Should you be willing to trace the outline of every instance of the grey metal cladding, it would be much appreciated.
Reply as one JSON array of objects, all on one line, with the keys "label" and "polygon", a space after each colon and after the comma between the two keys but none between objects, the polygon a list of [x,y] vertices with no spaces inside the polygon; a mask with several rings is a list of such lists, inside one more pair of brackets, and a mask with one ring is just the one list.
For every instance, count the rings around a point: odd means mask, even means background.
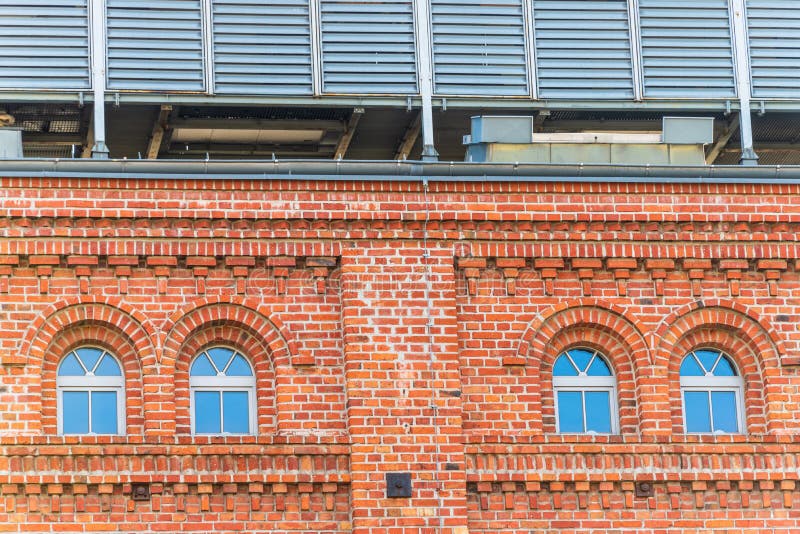
[{"label": "grey metal cladding", "polygon": [[87,0],[1,0],[0,5],[0,89],[90,89],[89,34]]},{"label": "grey metal cladding", "polygon": [[538,87],[540,98],[589,99],[630,99],[634,98],[629,15],[626,0],[534,0],[534,37],[536,46]]},{"label": "grey metal cladding", "polygon": [[735,79],[728,0],[639,0],[644,90],[644,97],[673,98],[726,98],[735,96]]},{"label": "grey metal cladding", "polygon": [[436,94],[479,95],[529,95],[523,5],[522,0],[496,0],[488,4],[483,0],[431,0],[432,34],[434,78],[434,90]]},{"label": "grey metal cladding", "polygon": [[107,26],[108,88],[124,90],[181,91],[203,91],[205,87],[203,64],[203,42],[201,0],[107,0]]},{"label": "grey metal cladding", "polygon": [[295,95],[312,94],[311,38],[310,37],[309,0],[213,0],[213,47],[215,92],[220,94]]},{"label": "grey metal cladding", "polygon": [[800,3],[796,0],[747,0],[746,5],[747,10],[752,92],[753,97],[787,98],[800,99]]},{"label": "grey metal cladding", "polygon": [[412,0],[320,0],[320,10],[323,92],[347,94],[414,94],[418,92],[417,81],[414,24],[414,13]]}]

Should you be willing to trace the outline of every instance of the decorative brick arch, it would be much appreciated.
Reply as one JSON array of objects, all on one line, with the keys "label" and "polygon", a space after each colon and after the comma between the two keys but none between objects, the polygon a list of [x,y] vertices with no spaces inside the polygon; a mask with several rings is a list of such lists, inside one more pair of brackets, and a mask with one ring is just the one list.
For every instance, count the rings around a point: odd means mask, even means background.
[{"label": "decorative brick arch", "polygon": [[27,365],[35,366],[40,364],[49,344],[57,333],[70,326],[85,322],[92,322],[109,325],[125,333],[139,352],[143,369],[156,365],[156,354],[153,341],[157,339],[155,330],[143,314],[118,298],[102,298],[90,296],[82,296],[64,299],[47,307],[28,327],[20,345],[20,354],[27,357]]},{"label": "decorative brick arch", "polygon": [[517,352],[516,358],[523,360],[534,354],[543,350],[546,342],[554,337],[560,328],[583,323],[595,325],[613,332],[630,346],[637,353],[637,357],[646,359],[636,363],[640,365],[651,365],[649,351],[644,336],[645,329],[640,322],[627,316],[624,308],[613,304],[609,304],[593,298],[586,298],[577,300],[564,302],[545,311],[536,319],[532,321],[522,336]]},{"label": "decorative brick arch", "polygon": [[292,356],[290,345],[280,332],[283,325],[247,306],[248,302],[244,299],[235,302],[209,298],[206,302],[196,302],[177,312],[170,319],[163,347],[162,360],[164,372],[174,376],[175,429],[177,434],[190,434],[191,428],[189,377],[189,367],[192,360],[200,351],[215,345],[229,346],[240,352],[250,361],[256,376],[257,434],[267,434],[275,432],[280,426],[280,415],[276,404],[277,392],[290,377]]},{"label": "decorative brick arch", "polygon": [[539,408],[542,415],[542,431],[555,432],[555,410],[552,383],[552,367],[556,358],[567,349],[582,347],[597,350],[604,355],[612,367],[617,383],[620,430],[622,434],[634,434],[639,430],[640,411],[637,386],[640,380],[639,373],[650,366],[649,352],[642,332],[634,322],[625,317],[621,310],[606,306],[593,299],[583,299],[579,301],[564,303],[553,308],[531,323],[522,338],[517,357],[520,363],[525,362],[527,374],[536,391],[529,391],[528,395]]},{"label": "decorative brick arch", "polygon": [[31,326],[24,339],[23,346],[27,353],[28,366],[38,370],[33,376],[41,376],[41,429],[44,434],[56,434],[57,425],[56,371],[61,358],[70,351],[82,346],[96,346],[106,349],[120,361],[125,379],[125,430],[128,435],[142,435],[145,430],[144,414],[146,410],[143,389],[148,377],[157,375],[155,350],[152,344],[152,329],[130,313],[103,301],[86,298],[63,302],[51,307],[49,314],[41,316]]},{"label": "decorative brick arch", "polygon": [[706,347],[720,350],[732,357],[745,383],[744,397],[747,433],[760,434],[780,431],[782,425],[770,415],[781,412],[776,389],[771,380],[780,374],[780,354],[778,340],[762,322],[737,303],[719,300],[693,303],[666,318],[654,334],[658,340],[655,354],[656,374],[661,380],[664,395],[669,398],[672,433],[683,433],[682,401],[680,393],[680,365],[685,355],[692,350]]},{"label": "decorative brick arch", "polygon": [[270,348],[272,361],[276,367],[313,363],[299,353],[297,345],[290,331],[279,317],[275,316],[269,308],[261,305],[259,299],[239,297],[214,296],[196,300],[180,308],[170,316],[162,328],[163,336],[161,362],[174,367],[174,362],[170,362],[170,358],[174,358],[177,353],[177,347],[185,340],[188,333],[200,326],[214,322],[227,321],[233,324],[241,324],[258,333]]}]

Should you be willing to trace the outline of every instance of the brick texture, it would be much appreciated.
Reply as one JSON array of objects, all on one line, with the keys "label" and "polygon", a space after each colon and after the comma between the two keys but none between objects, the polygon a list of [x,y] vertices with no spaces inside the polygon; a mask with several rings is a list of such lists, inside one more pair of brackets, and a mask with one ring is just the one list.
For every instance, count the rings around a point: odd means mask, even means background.
[{"label": "brick texture", "polygon": [[[0,532],[288,532],[369,534],[724,531],[791,533],[800,530],[800,438],[800,187],[795,185],[471,183],[371,181],[278,180],[0,179]],[[125,386],[125,436],[58,436],[55,370],[64,354],[84,344],[102,346],[121,360]],[[191,436],[188,368],[197,352],[221,343],[248,357],[257,375],[256,435],[223,437]],[[617,381],[619,435],[557,435],[551,364],[562,351],[581,345],[606,354]],[[683,427],[678,369],[683,355],[701,346],[729,353],[744,379],[745,434],[689,435]],[[411,498],[387,497],[386,473],[411,473]],[[151,491],[148,499],[133,499],[140,484]]]}]

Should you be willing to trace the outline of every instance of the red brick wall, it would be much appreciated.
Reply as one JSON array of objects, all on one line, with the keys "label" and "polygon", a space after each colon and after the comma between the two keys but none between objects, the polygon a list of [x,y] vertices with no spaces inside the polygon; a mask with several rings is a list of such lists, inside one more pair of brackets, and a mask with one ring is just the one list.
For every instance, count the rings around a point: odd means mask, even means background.
[{"label": "red brick wall", "polygon": [[[361,534],[625,530],[638,531],[734,529],[791,532],[800,530],[798,472],[800,409],[800,253],[800,186],[757,185],[445,183],[390,182],[29,179],[7,178],[0,187],[0,530],[355,532]],[[123,362],[126,389],[126,436],[76,438],[56,435],[55,367],[66,352],[85,343],[106,347]],[[219,342],[236,348],[252,361],[257,381],[257,436],[223,438],[191,436],[187,364],[199,350]],[[556,435],[551,365],[562,350],[581,345],[605,353],[617,379],[620,435],[611,436]],[[684,435],[678,373],[681,357],[698,346],[719,348],[732,356],[745,380],[746,434],[733,436]],[[385,474],[411,472],[412,498],[386,498]],[[146,501],[131,498],[138,484],[147,484],[152,494]],[[651,485],[653,496],[639,496],[643,483]]]}]

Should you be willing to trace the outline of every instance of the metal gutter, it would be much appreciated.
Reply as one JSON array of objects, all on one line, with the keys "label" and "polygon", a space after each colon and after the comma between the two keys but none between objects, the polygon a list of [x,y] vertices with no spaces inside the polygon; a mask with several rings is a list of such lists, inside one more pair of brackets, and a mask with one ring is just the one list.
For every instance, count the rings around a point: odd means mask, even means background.
[{"label": "metal gutter", "polygon": [[0,177],[28,177],[153,179],[190,180],[194,179],[247,180],[419,181],[558,182],[683,183],[800,183],[800,166],[678,166],[624,165],[570,165],[491,163],[346,160],[342,161],[318,160],[209,161],[203,160],[98,160],[76,159],[23,159],[19,160],[0,160]]}]

